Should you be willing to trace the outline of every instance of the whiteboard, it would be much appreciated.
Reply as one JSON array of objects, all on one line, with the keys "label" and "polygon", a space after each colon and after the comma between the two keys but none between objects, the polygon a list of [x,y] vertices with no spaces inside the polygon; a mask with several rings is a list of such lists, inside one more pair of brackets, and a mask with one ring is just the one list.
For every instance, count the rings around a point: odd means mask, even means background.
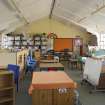
[{"label": "whiteboard", "polygon": [[102,61],[100,60],[96,60],[91,58],[87,58],[86,61],[84,69],[83,78],[90,82],[91,84],[97,86],[98,85],[101,72],[102,66]]},{"label": "whiteboard", "polygon": [[68,50],[73,51],[73,38],[57,38],[55,39],[54,40],[54,46],[53,46],[55,51],[63,51],[65,49],[70,49]]}]

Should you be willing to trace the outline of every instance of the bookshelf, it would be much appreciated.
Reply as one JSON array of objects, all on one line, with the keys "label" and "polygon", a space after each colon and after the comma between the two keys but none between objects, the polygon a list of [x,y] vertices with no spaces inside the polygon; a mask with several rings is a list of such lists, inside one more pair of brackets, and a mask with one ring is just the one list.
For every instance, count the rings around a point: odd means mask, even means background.
[{"label": "bookshelf", "polygon": [[8,46],[9,48],[14,47],[12,48],[17,48],[21,49],[23,47],[27,46],[27,41],[22,34],[15,35],[9,34],[8,37]]},{"label": "bookshelf", "polygon": [[8,71],[4,71],[0,70],[0,105],[14,105],[15,96],[14,93],[14,80],[13,73]]},{"label": "bookshelf", "polygon": [[28,37],[28,38],[25,36],[21,34],[15,35],[10,34],[6,36],[8,36],[8,47],[11,48],[17,48],[21,49],[23,47],[29,48],[30,47],[36,49],[40,49],[43,54],[47,49],[48,45],[47,47],[48,43],[48,40],[46,35],[42,34],[36,34]]},{"label": "bookshelf", "polygon": [[34,46],[41,50],[41,54],[42,53],[46,52],[48,43],[48,39],[47,39],[46,35],[34,35],[33,38],[34,42]]}]

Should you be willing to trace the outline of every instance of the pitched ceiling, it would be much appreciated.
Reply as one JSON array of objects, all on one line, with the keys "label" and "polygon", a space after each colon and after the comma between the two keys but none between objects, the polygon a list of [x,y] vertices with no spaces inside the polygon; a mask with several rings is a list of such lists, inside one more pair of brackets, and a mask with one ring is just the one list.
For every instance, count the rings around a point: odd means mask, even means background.
[{"label": "pitched ceiling", "polygon": [[15,26],[20,26],[22,23],[22,21],[15,11],[15,9],[16,8],[12,7],[12,4],[11,6],[7,0],[0,0],[0,32],[3,32],[8,30],[6,29],[13,30],[13,28],[17,27]]},{"label": "pitched ceiling", "polygon": [[52,13],[53,16],[57,16],[58,17],[74,23],[81,26],[82,27],[93,33],[105,33],[105,24],[104,26],[105,20],[105,0],[0,0],[0,30],[1,32],[6,31],[8,32],[14,30],[15,28],[31,22],[39,19],[50,15],[53,1],[55,1],[55,4]]},{"label": "pitched ceiling", "polygon": [[105,0],[56,0],[56,4],[53,12],[53,15],[57,16],[61,18],[64,18],[66,20],[71,21],[85,28],[89,31],[94,32],[94,33],[99,32],[99,33],[102,32],[104,33],[105,31],[105,24],[104,26],[105,20]]},{"label": "pitched ceiling", "polygon": [[18,27],[31,22],[35,20],[37,20],[44,17],[49,16],[50,12],[50,11],[52,0],[0,0],[0,32],[8,32],[13,30]]},{"label": "pitched ceiling", "polygon": [[26,19],[28,22],[31,22],[38,19],[49,15],[50,14],[51,2],[53,0],[15,0],[15,3],[18,7],[22,14]]}]

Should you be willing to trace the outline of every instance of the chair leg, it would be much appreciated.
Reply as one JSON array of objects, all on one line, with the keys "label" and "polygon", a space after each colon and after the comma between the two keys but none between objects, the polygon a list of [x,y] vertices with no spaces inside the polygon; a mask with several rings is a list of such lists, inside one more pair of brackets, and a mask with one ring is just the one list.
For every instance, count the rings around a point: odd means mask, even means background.
[{"label": "chair leg", "polygon": [[27,74],[28,70],[28,66],[25,71],[25,74]]},{"label": "chair leg", "polygon": [[19,81],[19,91],[22,91],[23,87],[23,85],[24,77],[22,77]]},{"label": "chair leg", "polygon": [[16,83],[16,89],[18,93],[19,87],[19,85],[18,82],[19,84],[18,80],[17,78]]}]

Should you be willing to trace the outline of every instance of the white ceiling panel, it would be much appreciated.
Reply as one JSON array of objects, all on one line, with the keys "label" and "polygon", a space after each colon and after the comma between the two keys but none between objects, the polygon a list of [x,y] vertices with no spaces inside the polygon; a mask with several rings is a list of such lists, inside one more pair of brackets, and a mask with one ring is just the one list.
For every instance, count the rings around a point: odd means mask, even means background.
[{"label": "white ceiling panel", "polygon": [[104,8],[99,11],[100,15],[105,16],[105,8]]},{"label": "white ceiling panel", "polygon": [[16,4],[17,4],[19,9],[27,20],[30,22],[34,20],[36,20],[36,18],[42,18],[44,16],[48,16],[50,13],[51,6],[52,0],[21,0],[23,1],[19,0],[16,0]]},{"label": "white ceiling panel", "polygon": [[[59,3],[56,4],[56,8],[59,7],[66,9],[74,13],[81,15],[84,14],[84,13],[86,14],[92,11],[93,8],[96,8],[96,5],[94,4],[95,6],[94,7],[92,6],[92,8],[90,6],[89,7],[87,3],[86,0],[61,0]],[[84,1],[85,1],[85,4],[84,4]],[[87,0],[88,2],[89,0]],[[91,1],[94,1],[94,0]],[[61,1],[63,1],[61,2]],[[90,3],[90,2],[89,2]],[[86,13],[85,13],[86,12]]]},{"label": "white ceiling panel", "polygon": [[30,23],[31,22],[39,19],[50,15],[51,10],[52,6],[52,2],[55,1],[54,9],[53,10],[52,14],[55,16],[57,16],[71,22],[77,23],[79,25],[87,29],[88,30],[94,30],[93,32],[98,30],[98,32],[100,31],[104,31],[105,27],[104,28],[105,18],[105,0],[0,0],[0,30],[4,29],[10,26],[12,27],[14,25],[15,27],[17,23],[17,26],[19,26],[26,23]]},{"label": "white ceiling panel", "polygon": [[58,8],[62,8],[61,11],[64,9],[68,11],[70,11],[70,13],[72,13],[77,16],[80,17],[86,17],[90,15],[91,13],[92,12],[96,10],[97,8],[101,7],[103,2],[101,1],[103,0],[92,0],[90,3],[90,0],[59,0],[61,1],[57,0],[59,1],[57,2],[56,3],[55,9],[56,8],[55,10],[59,9],[58,10],[60,9]]},{"label": "white ceiling panel", "polygon": [[36,4],[42,0],[15,0],[18,6],[22,7],[27,6],[34,4]]},{"label": "white ceiling panel", "polygon": [[[16,11],[14,9],[11,5],[10,3],[9,5],[9,0],[0,0],[0,32],[4,31],[2,30],[7,30],[10,26],[12,24],[18,21],[19,22],[21,20],[17,15]],[[21,23],[22,24],[23,24],[22,20]]]},{"label": "white ceiling panel", "polygon": [[[68,9],[60,8],[60,6],[58,10],[58,8],[54,11],[57,11],[52,13],[55,15],[60,16],[65,16],[63,17],[70,19],[68,20],[72,20],[76,21],[82,18],[83,17],[80,17],[76,14],[73,12],[66,10]],[[63,14],[64,15],[62,15],[62,14]]]},{"label": "white ceiling panel", "polygon": [[0,29],[1,33],[3,29],[4,30],[10,27],[15,27],[17,24],[17,27],[24,24],[28,22],[29,23],[35,20],[37,20],[46,16],[49,16],[52,2],[52,0],[0,0]]},{"label": "white ceiling panel", "polygon": [[101,27],[98,29],[99,32],[99,29],[102,30],[104,30],[105,29],[104,25],[105,21],[105,0],[56,0],[55,9],[54,7],[53,15],[67,19],[68,22],[68,20],[74,22],[87,29],[88,27],[90,30],[93,29],[96,31],[97,29],[96,26]]},{"label": "white ceiling panel", "polygon": [[86,19],[80,22],[82,23],[79,24],[83,24],[82,25],[90,27],[96,29],[97,32],[104,31],[105,33],[105,24],[104,26],[105,20],[105,16],[100,15],[100,13],[98,13],[94,15],[89,17]]},{"label": "white ceiling panel", "polygon": [[[93,24],[94,23],[98,25],[98,24],[102,24],[105,23],[105,16],[103,16],[98,13],[94,15],[89,17],[86,19],[85,19],[79,23],[86,23],[84,22],[88,23],[89,21]],[[90,24],[90,23],[89,22],[89,24]]]}]

